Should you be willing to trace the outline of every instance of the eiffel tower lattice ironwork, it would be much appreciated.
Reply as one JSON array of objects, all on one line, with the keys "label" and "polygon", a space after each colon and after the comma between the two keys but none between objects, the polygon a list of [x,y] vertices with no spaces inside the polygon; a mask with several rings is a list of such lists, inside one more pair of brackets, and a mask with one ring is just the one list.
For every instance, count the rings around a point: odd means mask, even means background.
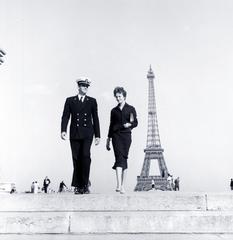
[{"label": "eiffel tower lattice ironwork", "polygon": [[[147,191],[152,189],[152,184],[154,184],[155,189],[166,190],[172,190],[167,179],[168,175],[168,170],[164,158],[163,153],[164,151],[161,145],[157,119],[156,104],[155,98],[154,79],[154,74],[150,65],[150,68],[148,72],[147,77],[149,84],[148,108],[148,119],[147,142],[145,150],[144,148],[145,155],[142,170],[140,176],[137,177],[137,184],[134,191]],[[150,175],[150,167],[152,161],[157,161],[159,168],[160,175]]]}]

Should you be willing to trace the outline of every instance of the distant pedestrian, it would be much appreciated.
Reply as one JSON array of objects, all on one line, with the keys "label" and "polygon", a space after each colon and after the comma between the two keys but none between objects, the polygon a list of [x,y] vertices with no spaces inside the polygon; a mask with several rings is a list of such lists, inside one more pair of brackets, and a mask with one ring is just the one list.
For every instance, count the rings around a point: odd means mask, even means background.
[{"label": "distant pedestrian", "polygon": [[168,185],[171,191],[173,191],[173,179],[172,174],[171,176],[168,172],[167,182],[168,180]]},{"label": "distant pedestrian", "polygon": [[59,188],[58,192],[60,192],[60,193],[64,191],[64,188],[68,189],[67,188],[67,187],[64,182],[63,180],[59,185]]},{"label": "distant pedestrian", "polygon": [[177,177],[174,181],[174,189],[175,191],[179,191],[179,180],[180,182],[179,177]]},{"label": "distant pedestrian", "polygon": [[31,187],[31,193],[34,193],[34,187],[35,189],[34,182],[32,182]]},{"label": "distant pedestrian", "polygon": [[230,184],[231,190],[233,190],[233,179],[231,179]]},{"label": "distant pedestrian", "polygon": [[163,179],[165,176],[165,170],[163,168],[162,173],[161,175]]},{"label": "distant pedestrian", "polygon": [[48,187],[51,181],[50,180],[47,176],[46,176],[43,183],[43,189],[46,194],[48,191]]},{"label": "distant pedestrian", "polygon": [[151,190],[155,190],[155,182],[152,178],[152,183],[150,191]]},{"label": "distant pedestrian", "polygon": [[13,187],[10,192],[10,194],[15,193],[16,193],[16,187]]},{"label": "distant pedestrian", "polygon": [[35,181],[34,184],[34,189],[33,193],[36,194],[37,194],[39,190],[39,186],[37,181]]}]

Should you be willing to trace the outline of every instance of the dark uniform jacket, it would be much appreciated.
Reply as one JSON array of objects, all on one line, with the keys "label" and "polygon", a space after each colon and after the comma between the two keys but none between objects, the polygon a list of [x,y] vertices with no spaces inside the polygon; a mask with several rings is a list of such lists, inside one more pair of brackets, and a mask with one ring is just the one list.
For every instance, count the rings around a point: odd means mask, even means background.
[{"label": "dark uniform jacket", "polygon": [[[108,137],[111,138],[112,138],[113,133],[118,131],[123,132],[131,132],[131,128],[132,129],[138,125],[137,117],[136,112],[134,107],[126,103],[125,104],[122,110],[117,106],[111,110],[110,124],[109,128]],[[132,124],[131,127],[125,129],[123,125],[126,123],[130,123]]]},{"label": "dark uniform jacket", "polygon": [[67,124],[71,115],[70,134],[70,139],[72,140],[77,139],[92,138],[94,133],[95,137],[100,137],[100,131],[99,122],[96,99],[93,98],[86,95],[83,102],[79,101],[79,100],[78,96],[74,96],[66,99],[66,100],[62,117],[61,128],[61,132],[66,132],[67,128]]}]

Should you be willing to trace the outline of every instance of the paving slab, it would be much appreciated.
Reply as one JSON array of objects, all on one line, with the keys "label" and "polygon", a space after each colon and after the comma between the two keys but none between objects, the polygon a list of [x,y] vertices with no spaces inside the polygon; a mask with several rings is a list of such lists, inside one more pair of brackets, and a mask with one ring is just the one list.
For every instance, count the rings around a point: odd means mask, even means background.
[{"label": "paving slab", "polygon": [[207,205],[207,209],[210,211],[233,211],[233,193],[229,192],[225,192],[227,193],[207,193],[206,195]]}]

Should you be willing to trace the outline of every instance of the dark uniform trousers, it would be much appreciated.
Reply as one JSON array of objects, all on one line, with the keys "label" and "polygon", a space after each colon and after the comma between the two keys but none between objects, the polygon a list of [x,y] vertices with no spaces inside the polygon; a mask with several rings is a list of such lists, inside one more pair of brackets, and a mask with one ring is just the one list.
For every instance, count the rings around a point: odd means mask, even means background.
[{"label": "dark uniform trousers", "polygon": [[66,101],[62,117],[61,132],[66,132],[67,126],[70,117],[71,115],[70,134],[70,143],[72,154],[73,164],[73,168],[72,187],[85,188],[88,186],[91,160],[90,154],[90,150],[93,139],[93,134],[96,137],[100,137],[99,119],[98,117],[97,104],[95,99],[88,96],[85,97],[84,102],[79,101],[78,96],[74,96],[66,99]]},{"label": "dark uniform trousers", "polygon": [[71,149],[72,151],[73,164],[74,172],[73,170],[72,186],[74,186],[80,188],[84,188],[88,186],[89,175],[90,171],[91,158],[90,157],[90,149],[92,142],[93,138],[84,138],[86,139],[74,140],[70,140]]}]

